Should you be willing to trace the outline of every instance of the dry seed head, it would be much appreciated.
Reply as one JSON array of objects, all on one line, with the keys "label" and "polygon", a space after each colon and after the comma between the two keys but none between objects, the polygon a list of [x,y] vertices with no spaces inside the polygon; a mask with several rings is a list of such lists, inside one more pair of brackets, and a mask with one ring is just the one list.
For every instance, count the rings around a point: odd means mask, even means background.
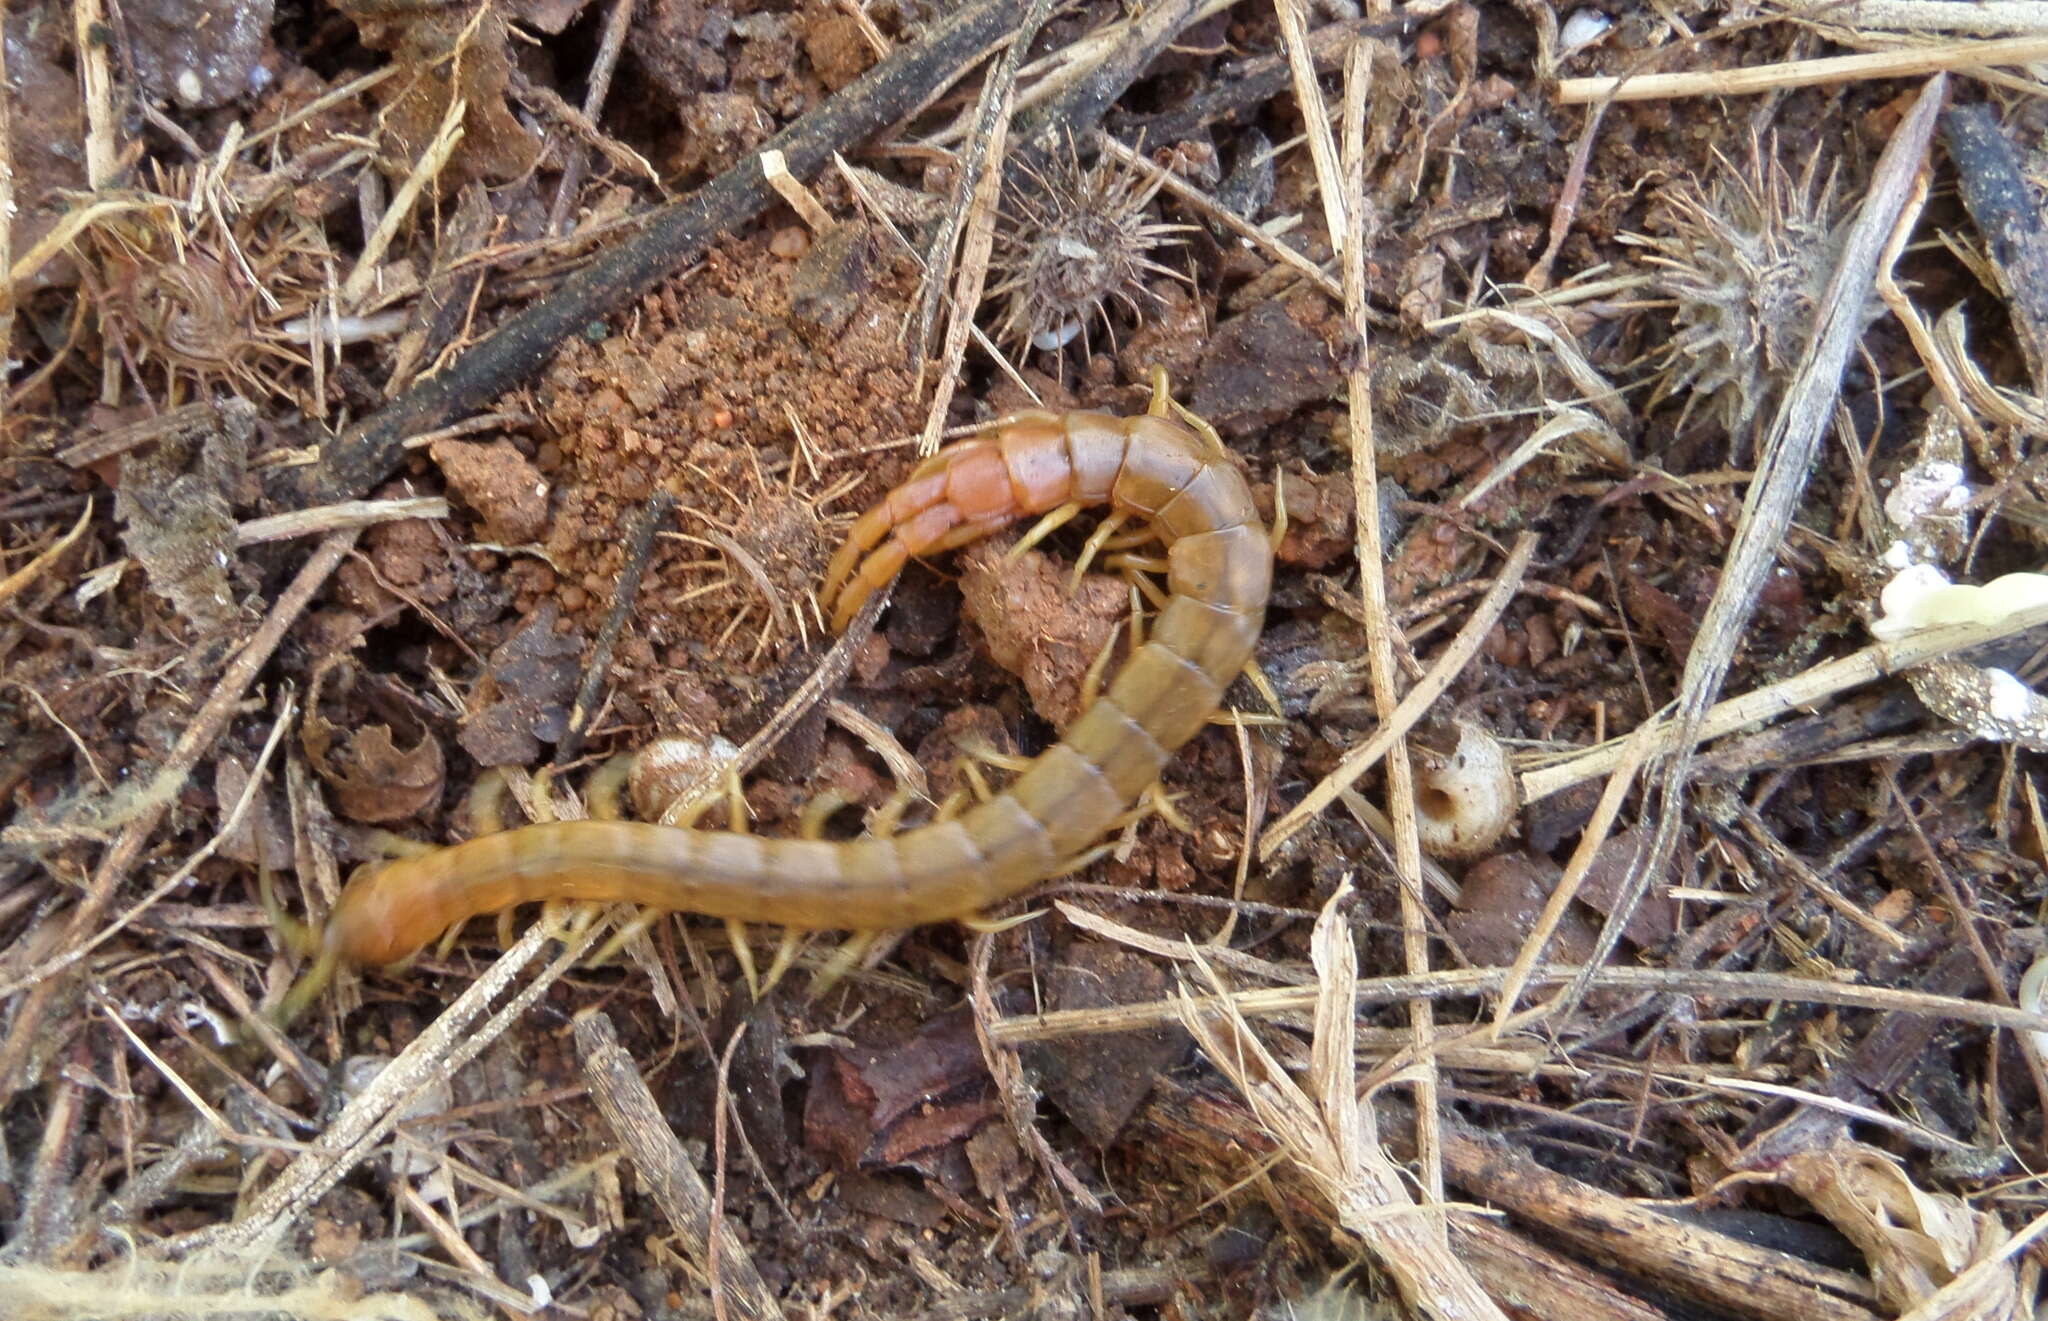
[{"label": "dry seed head", "polygon": [[1818,185],[1820,153],[1813,154],[1796,182],[1781,162],[1774,140],[1768,148],[1752,136],[1747,169],[1715,151],[1722,168],[1708,189],[1687,178],[1663,189],[1654,218],[1666,232],[1657,237],[1625,236],[1648,250],[1657,289],[1676,303],[1675,334],[1661,352],[1663,375],[1652,402],[1686,391],[1680,427],[1696,405],[1704,404],[1723,423],[1739,450],[1753,421],[1779,396],[1813,328],[1815,314],[1836,256],[1839,236],[1833,174]]},{"label": "dry seed head", "polygon": [[989,295],[1003,301],[996,333],[1002,342],[1055,352],[1079,336],[1085,345],[1089,325],[1099,318],[1108,326],[1106,306],[1113,299],[1141,321],[1147,305],[1161,301],[1144,281],[1149,274],[1187,278],[1151,257],[1158,248],[1175,244],[1193,227],[1155,222],[1146,211],[1159,189],[1160,180],[1143,178],[1106,155],[1084,168],[1070,143],[1067,152],[1053,154],[1041,169],[1025,166],[1023,184],[1011,188],[990,265],[997,275]]}]

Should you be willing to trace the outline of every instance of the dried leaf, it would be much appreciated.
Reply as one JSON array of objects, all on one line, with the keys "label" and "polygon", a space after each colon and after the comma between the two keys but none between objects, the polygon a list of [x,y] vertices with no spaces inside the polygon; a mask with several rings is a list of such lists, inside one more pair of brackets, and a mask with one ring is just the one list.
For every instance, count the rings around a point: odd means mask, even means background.
[{"label": "dried leaf", "polygon": [[[1997,1255],[2010,1236],[1996,1215],[1976,1212],[1958,1197],[1921,1191],[1892,1157],[1862,1144],[1842,1140],[1830,1148],[1796,1154],[1780,1170],[1778,1180],[1807,1200],[1862,1251],[1887,1311],[1908,1312],[1973,1265]],[[2019,1314],[2016,1268],[2008,1264],[1981,1274],[1983,1285],[1973,1297],[1941,1312],[1943,1321],[2016,1318]]]}]

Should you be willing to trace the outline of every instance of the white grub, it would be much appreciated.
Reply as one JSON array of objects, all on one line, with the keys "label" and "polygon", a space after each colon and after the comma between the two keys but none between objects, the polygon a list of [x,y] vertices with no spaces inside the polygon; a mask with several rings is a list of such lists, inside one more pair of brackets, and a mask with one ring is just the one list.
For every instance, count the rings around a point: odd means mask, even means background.
[{"label": "white grub", "polygon": [[1520,806],[1518,787],[1504,746],[1488,732],[1472,723],[1461,723],[1459,742],[1450,756],[1417,771],[1417,817],[1421,848],[1432,856],[1453,859],[1478,857],[1493,849],[1514,823]]}]

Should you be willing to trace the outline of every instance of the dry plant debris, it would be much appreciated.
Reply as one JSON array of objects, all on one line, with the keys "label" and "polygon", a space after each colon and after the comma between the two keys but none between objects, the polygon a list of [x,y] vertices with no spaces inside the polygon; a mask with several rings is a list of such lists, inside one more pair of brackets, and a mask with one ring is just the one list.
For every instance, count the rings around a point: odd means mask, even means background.
[{"label": "dry plant debris", "polygon": [[[1004,7],[891,0],[532,0],[435,8],[16,4],[5,14],[8,368],[0,425],[0,1302],[37,1321],[259,1310],[293,1317],[1202,1316],[2008,1318],[2039,1310],[2044,1096],[2040,907],[2048,885],[2041,551],[2048,515],[2040,42],[2025,5],[1451,4],[1052,5],[1036,38],[992,57]],[[782,992],[751,1000],[739,941],[765,964],[777,933],[620,915],[620,969],[578,963],[609,929],[515,919],[502,957],[481,934],[335,991],[286,1034],[266,1022],[302,958],[269,905],[318,917],[353,864],[490,824],[494,767],[515,819],[710,801],[707,823],[844,837],[979,791],[1072,720],[1090,668],[1151,626],[1144,582],[1075,572],[1086,520],[1013,557],[999,541],[908,568],[876,626],[834,645],[811,593],[850,518],[912,469],[919,437],[1033,406],[1136,412],[1161,364],[1287,520],[1259,664],[1098,861],[982,927],[904,932],[853,957],[807,940]],[[1717,694],[1692,776],[1649,792],[1679,736],[1668,706]],[[1426,857],[1417,830],[1481,782],[1507,809]],[[778,132],[789,171],[770,192],[757,153]],[[925,289],[950,328],[919,362]],[[1779,458],[1799,408],[1813,463]],[[600,765],[653,742],[629,782]]]}]

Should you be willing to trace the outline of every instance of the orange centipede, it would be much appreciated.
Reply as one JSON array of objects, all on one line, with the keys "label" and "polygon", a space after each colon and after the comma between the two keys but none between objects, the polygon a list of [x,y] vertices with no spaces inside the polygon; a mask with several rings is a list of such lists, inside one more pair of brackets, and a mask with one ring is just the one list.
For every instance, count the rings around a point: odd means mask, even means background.
[{"label": "orange centipede", "polygon": [[543,901],[619,902],[802,929],[872,932],[970,916],[1070,866],[1118,822],[1221,703],[1225,690],[1252,657],[1270,592],[1273,552],[1246,481],[1215,437],[1174,419],[1162,387],[1147,414],[1125,418],[1085,411],[1018,413],[936,453],[857,521],[827,570],[820,601],[838,631],[915,556],[957,548],[1030,514],[1060,517],[1096,504],[1145,520],[1166,548],[1167,595],[1144,641],[1101,695],[1003,792],[955,817],[893,834],[852,840],[782,839],[622,820],[584,820],[527,825],[362,870],[344,889],[319,938],[318,962],[295,1000],[338,964],[387,964],[403,960],[472,917]]}]

